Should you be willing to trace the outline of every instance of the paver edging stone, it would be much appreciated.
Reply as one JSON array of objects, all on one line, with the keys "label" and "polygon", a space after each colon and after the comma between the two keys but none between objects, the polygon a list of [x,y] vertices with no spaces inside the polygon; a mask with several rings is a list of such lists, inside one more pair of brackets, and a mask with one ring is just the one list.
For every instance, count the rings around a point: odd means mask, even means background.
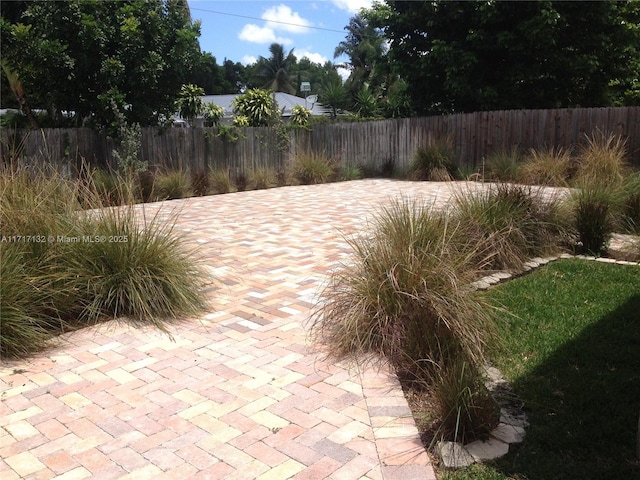
[{"label": "paver edging stone", "polygon": [[[440,441],[436,445],[435,451],[443,466],[450,469],[463,468],[477,462],[492,460],[506,455],[509,451],[510,445],[520,443],[524,440],[526,433],[525,428],[529,426],[528,418],[522,409],[523,403],[518,400],[508,383],[497,368],[487,365],[485,369],[486,380],[485,385],[500,407],[500,418],[498,426],[491,431],[487,440],[478,440],[465,445],[459,442]],[[523,271],[518,274],[513,275],[507,272],[497,272],[471,283],[472,290],[483,290],[517,276],[523,276],[544,265],[557,260],[574,258],[605,263],[613,263],[623,265],[635,265],[640,266],[640,261],[636,262],[591,256],[581,255],[561,254],[561,255],[542,258],[534,258],[524,264]]]}]

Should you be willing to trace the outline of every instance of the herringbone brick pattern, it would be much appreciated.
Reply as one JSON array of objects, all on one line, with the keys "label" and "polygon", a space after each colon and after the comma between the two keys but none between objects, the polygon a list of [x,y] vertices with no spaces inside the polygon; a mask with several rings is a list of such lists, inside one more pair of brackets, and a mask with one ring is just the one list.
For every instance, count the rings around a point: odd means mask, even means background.
[{"label": "herringbone brick pattern", "polygon": [[0,369],[0,476],[4,480],[17,478],[102,479],[319,479],[422,480],[435,478],[397,379],[387,373],[328,363],[309,341],[305,327],[329,272],[349,255],[344,236],[362,231],[372,211],[392,198],[416,196],[445,205],[451,193],[450,185],[379,180],[368,180],[315,186],[300,186],[197,198],[144,206],[144,214],[175,222],[175,232],[197,248],[201,263],[211,273],[210,310],[200,318],[178,321],[171,326],[172,338],[152,328],[134,328],[115,321],[66,335],[58,348],[22,362],[3,363]]}]

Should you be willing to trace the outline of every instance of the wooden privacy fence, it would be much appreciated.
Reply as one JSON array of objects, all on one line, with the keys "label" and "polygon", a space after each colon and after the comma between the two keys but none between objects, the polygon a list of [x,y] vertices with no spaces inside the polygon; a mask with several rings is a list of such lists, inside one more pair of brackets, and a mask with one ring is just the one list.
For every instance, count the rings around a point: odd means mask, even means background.
[{"label": "wooden privacy fence", "polygon": [[[331,123],[315,125],[311,130],[289,130],[287,143],[270,128],[240,128],[241,135],[236,142],[219,136],[216,128],[143,128],[140,158],[150,165],[171,168],[194,169],[225,167],[245,171],[260,167],[281,167],[300,151],[324,154],[342,165],[363,165],[377,169],[389,162],[400,168],[407,166],[417,147],[431,140],[450,136],[454,143],[456,164],[477,166],[487,156],[499,149],[514,147],[521,149],[552,147],[574,148],[596,129],[619,134],[626,138],[629,155],[635,165],[640,166],[640,107],[621,107],[617,108],[590,108],[498,111],[349,123]],[[101,132],[82,128],[78,129],[46,129],[27,132],[5,129],[1,133],[2,158],[5,163],[16,156],[72,167],[83,160],[97,166],[113,165],[114,141]]]}]

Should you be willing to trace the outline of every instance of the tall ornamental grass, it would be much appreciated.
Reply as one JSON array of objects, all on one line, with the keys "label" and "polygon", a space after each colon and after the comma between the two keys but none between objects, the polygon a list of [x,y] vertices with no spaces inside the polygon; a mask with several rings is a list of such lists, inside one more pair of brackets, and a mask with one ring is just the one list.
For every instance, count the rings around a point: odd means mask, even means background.
[{"label": "tall ornamental grass", "polygon": [[[485,344],[491,341],[494,329],[492,311],[479,296],[470,294],[466,286],[474,278],[472,261],[476,252],[462,252],[454,241],[460,226],[431,208],[404,200],[382,209],[373,222],[371,233],[347,240],[354,251],[352,261],[333,274],[322,296],[321,304],[312,322],[311,333],[315,340],[326,347],[328,355],[334,358],[391,365],[402,379],[417,388],[449,389],[436,397],[447,402],[439,409],[447,414],[442,427],[442,435],[458,437],[482,436],[491,422],[485,420],[493,415],[485,410],[486,390],[478,391],[479,367],[483,363]],[[449,377],[458,377],[460,365],[466,365],[466,374],[458,383]],[[474,395],[466,395],[470,388]]]},{"label": "tall ornamental grass", "polygon": [[165,322],[175,318],[193,315],[205,307],[205,302],[201,288],[204,277],[183,241],[173,233],[170,224],[155,217],[150,219],[144,218],[143,210],[129,205],[105,208],[101,197],[81,182],[68,180],[53,172],[19,170],[15,171],[3,170],[0,174],[0,243],[1,266],[0,277],[1,306],[0,353],[1,357],[18,357],[35,352],[46,346],[55,335],[109,318],[125,318],[137,323],[150,323],[166,331]]},{"label": "tall ornamental grass", "polygon": [[[475,262],[480,270],[496,270],[519,271],[527,260],[533,257],[556,253],[569,243],[571,229],[567,217],[566,208],[559,197],[551,195],[536,187],[500,183],[479,191],[460,190],[456,192],[452,208],[452,212],[460,224],[457,241],[464,250],[477,251]],[[484,248],[478,249],[479,244]]]}]

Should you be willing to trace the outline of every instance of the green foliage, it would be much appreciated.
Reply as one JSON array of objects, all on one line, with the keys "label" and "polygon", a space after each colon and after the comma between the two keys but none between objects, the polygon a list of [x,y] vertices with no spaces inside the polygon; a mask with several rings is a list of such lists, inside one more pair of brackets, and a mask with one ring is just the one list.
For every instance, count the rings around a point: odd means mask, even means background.
[{"label": "green foliage", "polygon": [[537,2],[412,2],[390,1],[373,4],[372,8],[361,13],[372,27],[381,29],[389,45],[388,57],[393,71],[407,81],[413,106],[418,115],[510,109],[603,106],[615,104],[636,104],[640,66],[640,30],[637,26],[640,7],[636,2],[589,2],[585,4],[561,1]]},{"label": "green foliage", "polygon": [[[0,244],[1,265],[0,290],[2,297],[0,304],[0,356],[5,357],[19,357],[33,353],[48,345],[55,335],[109,318],[127,318],[135,322],[150,323],[166,331],[165,321],[185,315],[193,315],[205,306],[201,288],[204,278],[180,238],[173,234],[171,224],[157,217],[150,220],[141,218],[131,205],[118,208],[104,208],[101,199],[81,182],[66,180],[54,172],[20,170],[12,172],[5,170],[0,175],[0,235],[5,239]],[[31,241],[11,240],[30,237]]]},{"label": "green foliage", "polygon": [[339,80],[337,80],[326,84],[322,89],[319,96],[319,101],[326,107],[331,108],[331,116],[334,118],[343,110],[349,107],[348,93],[345,88]]},{"label": "green foliage", "polygon": [[618,222],[621,232],[640,235],[640,172],[636,172],[626,177],[621,188],[620,199],[620,209]]},{"label": "green foliage", "polygon": [[340,181],[346,181],[357,180],[363,178],[363,173],[361,168],[357,166],[344,166],[340,169],[339,176]]},{"label": "green foliage", "polygon": [[[511,313],[498,326],[502,342],[492,354],[492,359],[511,384],[515,393],[524,401],[530,423],[524,443],[505,457],[486,466],[496,475],[487,478],[503,480],[516,478],[581,480],[585,478],[635,478],[639,467],[634,461],[640,387],[635,380],[639,367],[636,347],[640,341],[640,279],[637,266],[625,266],[578,260],[564,260],[552,263],[528,275],[498,286],[490,294]],[[450,479],[477,479],[473,471]]]},{"label": "green foliage", "polygon": [[451,137],[441,138],[434,138],[429,136],[428,141],[423,145],[418,147],[414,153],[413,159],[409,168],[411,178],[415,180],[423,180],[432,181],[451,180],[455,173],[453,140]]},{"label": "green foliage", "polygon": [[170,170],[157,174],[155,182],[155,195],[160,200],[168,200],[184,198],[190,196],[190,180],[188,174],[180,170]]},{"label": "green foliage", "polygon": [[368,85],[366,85],[356,92],[354,104],[357,113],[360,117],[367,118],[373,118],[377,117],[379,112],[378,99],[374,93],[369,89]]},{"label": "green foliage", "polygon": [[[484,345],[492,340],[493,322],[491,311],[479,296],[473,295],[463,287],[473,276],[472,252],[465,252],[457,248],[454,235],[459,226],[444,215],[416,202],[400,201],[380,210],[374,219],[369,232],[347,240],[353,251],[352,260],[333,273],[321,297],[321,301],[311,327],[312,337],[327,347],[329,356],[337,359],[362,360],[391,365],[403,381],[439,392],[445,425],[456,424],[464,429],[457,432],[460,437],[482,434],[488,424],[483,421],[493,415],[493,404],[486,413],[472,412],[480,403],[479,378],[476,373],[484,358]],[[446,426],[441,433],[456,434]]]},{"label": "green foliage", "polygon": [[139,154],[141,146],[142,133],[139,123],[128,124],[125,116],[118,108],[115,102],[112,102],[112,107],[115,119],[112,126],[117,128],[117,137],[119,144],[117,149],[112,152],[113,156],[117,163],[118,172],[126,178],[134,178],[132,177],[148,168],[147,162],[139,161]]},{"label": "green foliage", "polygon": [[614,187],[620,186],[623,180],[630,170],[627,160],[626,141],[619,135],[596,130],[589,136],[585,137],[586,141],[582,146],[577,157],[576,184],[581,185],[588,185],[599,184]]},{"label": "green foliage", "polygon": [[109,125],[113,119],[111,101],[115,101],[122,112],[126,110],[127,121],[145,126],[158,124],[161,118],[170,118],[174,110],[174,101],[193,64],[197,63],[199,52],[198,40],[200,25],[191,21],[186,0],[165,0],[117,2],[104,2],[96,0],[72,0],[63,2],[29,2],[24,15],[16,23],[2,22],[2,57],[19,76],[32,106],[46,109],[55,125],[63,121],[62,111],[74,112],[78,126],[89,120],[100,126]]},{"label": "green foliage", "polygon": [[584,185],[573,193],[575,224],[577,235],[577,248],[580,253],[599,256],[606,252],[614,229],[614,222],[615,194],[612,188],[595,184]]},{"label": "green foliage", "polygon": [[201,97],[205,94],[202,88],[192,84],[182,85],[180,89],[176,103],[176,107],[181,117],[185,119],[193,126],[195,120],[197,116],[202,115],[205,111],[205,106]]},{"label": "green foliage", "polygon": [[[239,127],[237,128],[247,127],[251,126],[251,122],[248,116],[244,115],[236,115],[233,120],[233,127]],[[227,136],[226,134],[230,130],[220,130],[220,133],[224,133],[223,138],[231,139],[231,141],[236,141],[239,137],[231,136]]]},{"label": "green foliage", "polygon": [[257,127],[270,125],[273,121],[274,116],[278,116],[279,112],[271,92],[265,90],[255,89],[251,89],[235,98],[233,105],[233,109],[236,119],[240,116],[245,116],[248,120],[248,126]]},{"label": "green foliage", "polygon": [[476,249],[477,256],[474,260],[479,269],[520,271],[524,263],[532,257],[558,253],[567,242],[570,228],[567,214],[558,198],[548,196],[542,189],[510,184],[498,184],[490,189],[481,191],[463,190],[456,192],[453,207],[453,214],[461,226],[457,233],[456,240],[463,250]]},{"label": "green foliage", "polygon": [[332,160],[321,154],[317,153],[311,153],[303,152],[296,155],[293,164],[293,176],[303,185],[325,183],[331,179],[335,173],[335,166]]},{"label": "green foliage", "polygon": [[296,88],[292,85],[289,74],[292,67],[296,62],[296,58],[292,50],[285,54],[284,46],[277,43],[272,43],[269,47],[270,57],[266,58],[261,56],[256,63],[257,81],[261,86],[261,88],[275,92],[284,92],[292,94],[296,93]]},{"label": "green foliage", "polygon": [[485,174],[490,180],[505,181],[518,181],[521,176],[522,157],[519,151],[515,148],[508,148],[504,147],[496,150],[489,155],[485,160]]},{"label": "green foliage", "polygon": [[291,120],[291,124],[293,125],[306,127],[309,123],[309,119],[311,114],[311,111],[300,105],[295,105],[292,109]]},{"label": "green foliage", "polygon": [[220,121],[224,115],[224,109],[221,107],[213,103],[207,103],[204,108],[204,114],[205,124],[208,126],[218,126]]}]

